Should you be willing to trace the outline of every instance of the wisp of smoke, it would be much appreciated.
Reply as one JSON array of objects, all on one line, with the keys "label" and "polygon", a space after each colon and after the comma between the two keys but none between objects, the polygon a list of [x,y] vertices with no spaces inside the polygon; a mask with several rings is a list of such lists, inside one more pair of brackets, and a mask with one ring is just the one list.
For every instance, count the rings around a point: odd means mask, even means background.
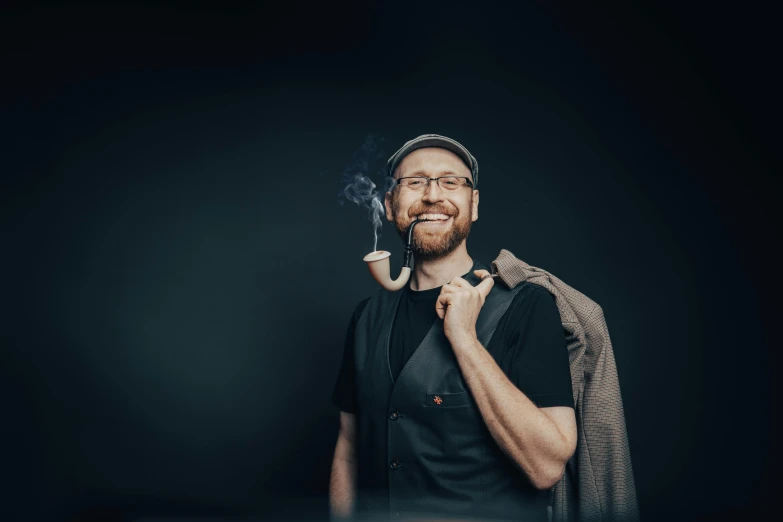
[{"label": "wisp of smoke", "polygon": [[[383,168],[377,168],[378,161],[383,159],[383,153],[378,147],[380,139],[368,136],[359,150],[354,153],[351,163],[346,167],[341,181],[345,185],[339,194],[339,202],[343,205],[343,198],[353,202],[366,211],[374,230],[374,244],[373,251],[377,251],[377,243],[385,212],[384,206],[382,202],[383,195],[393,186],[393,181],[384,173]],[[380,191],[376,189],[376,185],[369,177],[373,171],[382,182]]]}]

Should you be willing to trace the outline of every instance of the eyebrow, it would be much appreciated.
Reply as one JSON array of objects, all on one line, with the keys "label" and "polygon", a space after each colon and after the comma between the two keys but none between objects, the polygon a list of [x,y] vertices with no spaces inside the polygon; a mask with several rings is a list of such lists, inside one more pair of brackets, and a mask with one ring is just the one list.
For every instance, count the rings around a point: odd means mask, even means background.
[{"label": "eyebrow", "polygon": [[[441,176],[445,175],[449,176],[468,177],[468,179],[472,179],[470,177],[462,175],[461,174],[446,170],[439,173]],[[423,170],[419,170],[409,173],[405,173],[402,177],[421,175],[427,175],[427,172]]]}]

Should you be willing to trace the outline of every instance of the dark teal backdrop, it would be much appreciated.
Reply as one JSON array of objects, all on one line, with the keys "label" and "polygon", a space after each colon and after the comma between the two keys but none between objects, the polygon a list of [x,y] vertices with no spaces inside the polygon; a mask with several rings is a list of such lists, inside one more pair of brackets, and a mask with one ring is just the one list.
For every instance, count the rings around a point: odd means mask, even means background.
[{"label": "dark teal backdrop", "polygon": [[[5,448],[3,507],[18,519],[118,519],[185,516],[326,517],[328,478],[339,413],[329,402],[350,314],[356,302],[376,290],[361,258],[372,249],[372,228],[362,209],[337,200],[342,173],[369,134],[387,157],[412,136],[433,132],[457,138],[477,157],[481,168],[480,216],[467,243],[471,254],[489,263],[502,247],[561,278],[603,306],[617,360],[643,520],[742,518],[765,510],[780,481],[773,478],[773,337],[772,278],[779,177],[774,178],[764,112],[773,91],[767,18],[760,13],[617,6],[600,8],[532,5],[512,11],[483,3],[479,6],[374,4],[267,7],[102,5],[11,7],[4,16],[3,154],[2,427]],[[391,251],[395,272],[403,259],[400,241],[387,224],[378,246]]]}]

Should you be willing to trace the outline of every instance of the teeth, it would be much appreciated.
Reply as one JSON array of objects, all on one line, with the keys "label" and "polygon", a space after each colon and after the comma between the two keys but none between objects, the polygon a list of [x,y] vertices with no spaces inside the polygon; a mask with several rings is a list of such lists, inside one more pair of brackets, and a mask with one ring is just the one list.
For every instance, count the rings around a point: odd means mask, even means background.
[{"label": "teeth", "polygon": [[445,220],[449,219],[450,216],[449,216],[442,214],[423,214],[418,216],[418,219],[425,220]]}]

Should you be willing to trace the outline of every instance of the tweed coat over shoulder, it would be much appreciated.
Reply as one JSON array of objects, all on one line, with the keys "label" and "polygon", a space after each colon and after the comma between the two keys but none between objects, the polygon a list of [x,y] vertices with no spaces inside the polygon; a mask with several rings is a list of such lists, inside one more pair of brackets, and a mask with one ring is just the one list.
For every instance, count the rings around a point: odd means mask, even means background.
[{"label": "tweed coat over shoulder", "polygon": [[635,521],[639,519],[637,500],[618,376],[607,326],[600,306],[596,303],[545,270],[529,265],[504,249],[492,263],[493,270],[504,284],[511,288],[525,281],[544,287],[554,296],[566,336],[578,433],[577,449],[567,464],[564,475],[552,490],[550,518],[553,522],[582,522],[602,520]]}]

